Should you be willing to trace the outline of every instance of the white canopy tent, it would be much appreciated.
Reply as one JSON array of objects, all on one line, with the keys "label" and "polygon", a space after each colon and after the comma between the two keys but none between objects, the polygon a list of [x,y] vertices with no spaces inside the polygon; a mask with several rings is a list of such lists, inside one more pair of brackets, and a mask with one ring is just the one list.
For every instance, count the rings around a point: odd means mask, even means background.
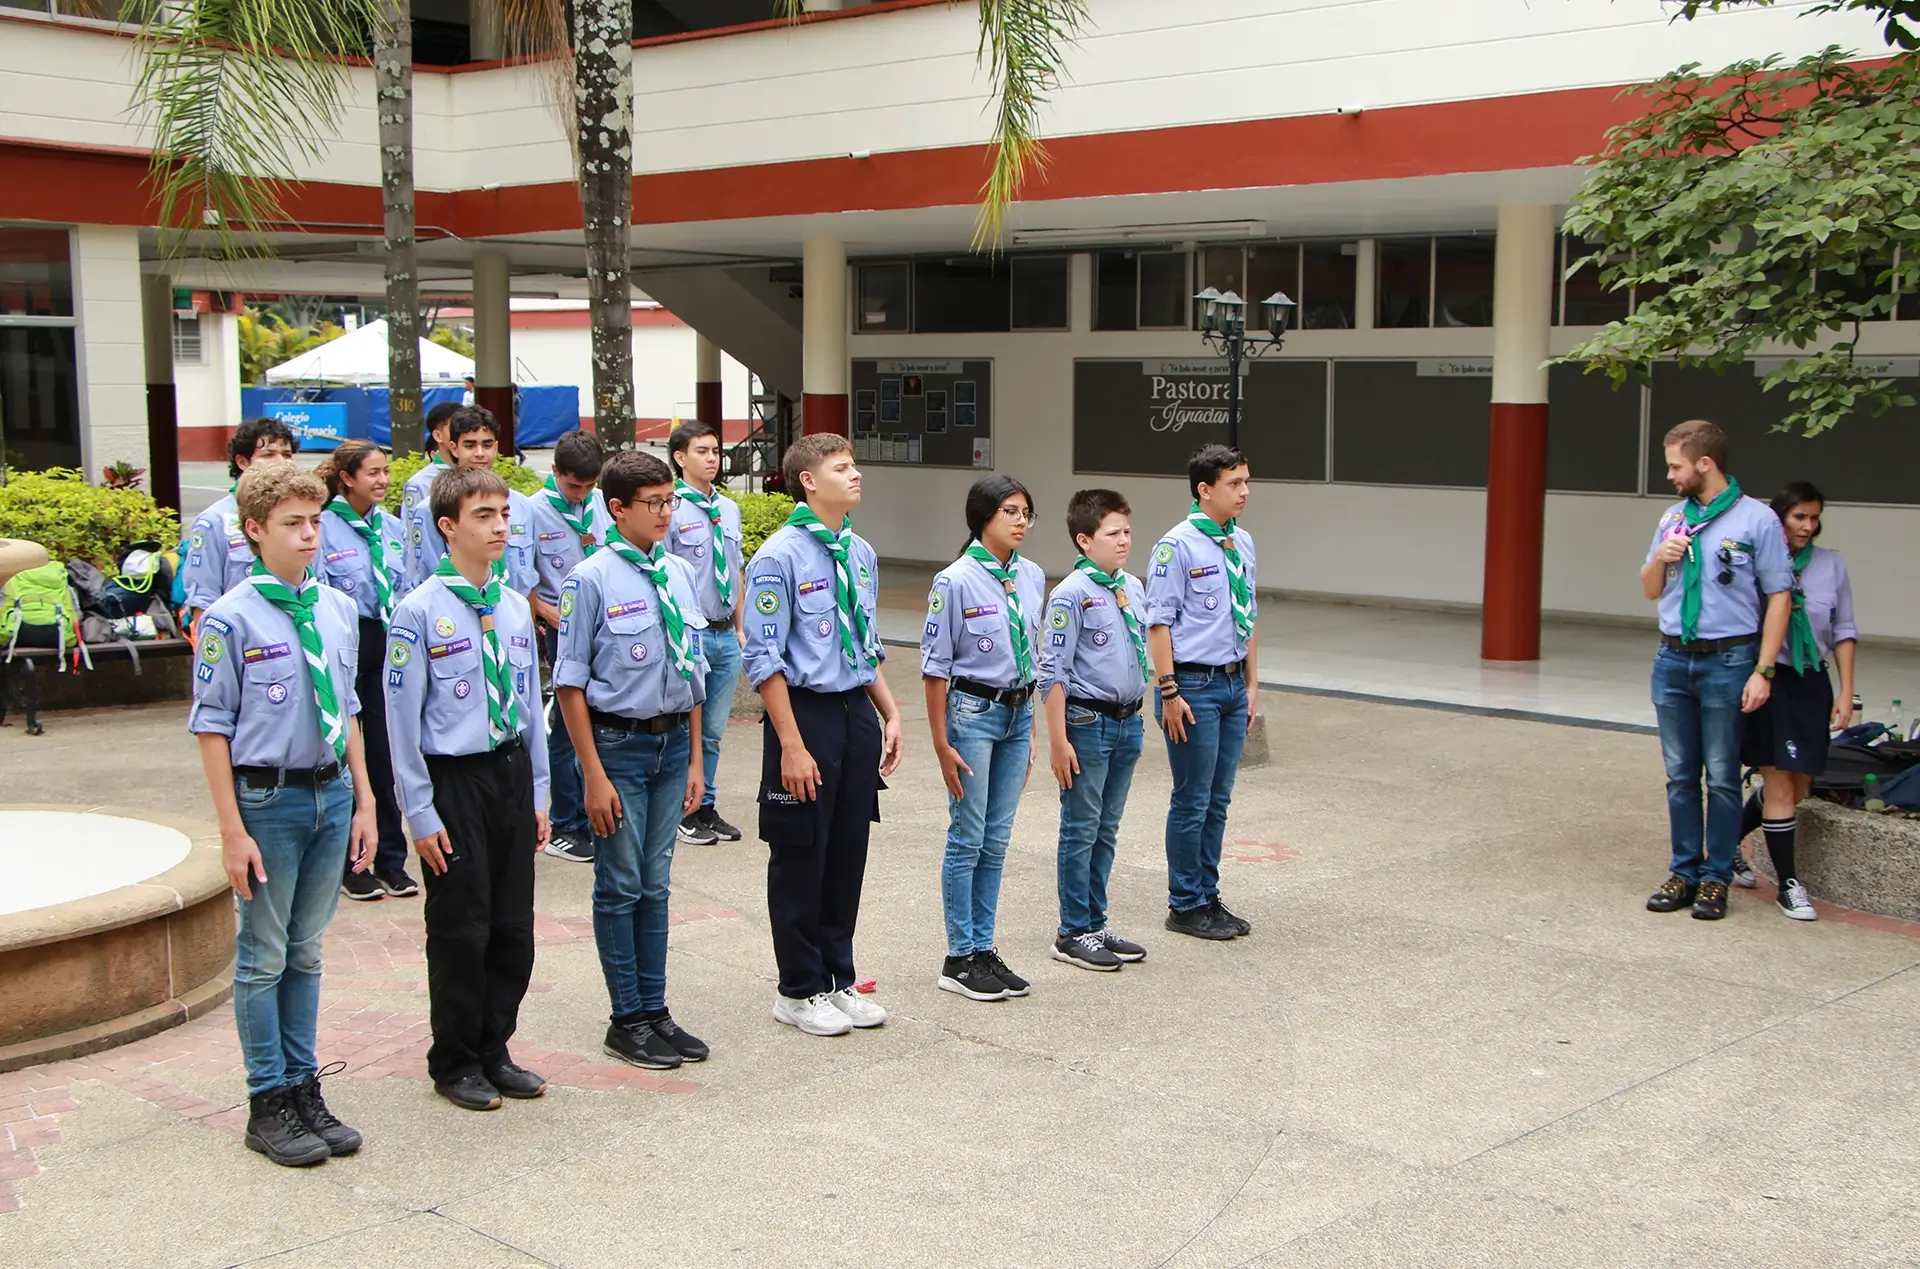
[{"label": "white canopy tent", "polygon": [[[388,383],[388,322],[381,318],[267,370],[264,377],[269,384],[327,383],[360,386],[380,386]],[[419,339],[422,386],[457,384],[475,372],[473,360],[425,339]]]}]

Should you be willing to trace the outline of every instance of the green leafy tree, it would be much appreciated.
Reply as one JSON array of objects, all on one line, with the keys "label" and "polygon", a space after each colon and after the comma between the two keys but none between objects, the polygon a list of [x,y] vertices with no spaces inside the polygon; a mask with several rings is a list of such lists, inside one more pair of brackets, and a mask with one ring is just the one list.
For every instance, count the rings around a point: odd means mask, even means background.
[{"label": "green leafy tree", "polygon": [[264,383],[265,371],[344,334],[344,328],[326,320],[313,327],[292,325],[249,305],[236,320],[241,382],[255,385]]},{"label": "green leafy tree", "polygon": [[430,342],[450,350],[470,359],[474,358],[474,341],[471,329],[459,326],[435,324],[428,332],[426,337]]},{"label": "green leafy tree", "polygon": [[68,468],[53,468],[43,471],[12,471],[0,486],[0,536],[39,543],[56,562],[80,558],[109,571],[115,571],[126,550],[137,542],[152,541],[171,547],[180,537],[179,519],[175,511],[157,504],[150,495],[131,487],[112,488],[90,485],[82,471]]},{"label": "green leafy tree", "polygon": [[[1779,57],[1745,61],[1712,73],[1690,64],[1637,91],[1649,104],[1645,115],[1610,131],[1590,179],[1570,209],[1566,229],[1589,243],[1589,254],[1574,267],[1594,267],[1604,285],[1636,294],[1635,312],[1580,343],[1564,359],[1610,375],[1618,383],[1645,376],[1655,361],[1724,369],[1782,345],[1792,352],[1762,380],[1765,390],[1785,390],[1791,406],[1780,427],[1814,436],[1854,415],[1914,404],[1878,362],[1858,355],[1863,323],[1891,318],[1899,296],[1920,291],[1920,55],[1913,50],[1920,0],[1830,0],[1808,10],[1874,12],[1897,53],[1889,60],[1864,64],[1836,46],[1791,62]],[[1681,15],[1768,2],[1772,0],[1693,0]]]}]

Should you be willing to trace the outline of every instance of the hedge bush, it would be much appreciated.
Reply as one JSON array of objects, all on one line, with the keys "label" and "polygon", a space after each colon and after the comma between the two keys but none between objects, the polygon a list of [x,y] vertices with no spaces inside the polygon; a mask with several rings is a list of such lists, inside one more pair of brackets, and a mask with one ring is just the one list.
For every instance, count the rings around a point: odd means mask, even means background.
[{"label": "hedge bush", "polygon": [[44,471],[8,471],[0,488],[0,536],[40,543],[55,562],[81,558],[111,573],[117,571],[121,557],[134,542],[155,541],[170,549],[181,539],[178,514],[157,504],[149,494],[130,488],[111,489],[89,484],[81,470],[53,467]]},{"label": "hedge bush", "polygon": [[[383,504],[387,510],[397,514],[401,509],[406,482],[428,462],[427,456],[415,454],[406,456],[394,455],[390,460],[391,483]],[[544,482],[544,477],[510,457],[497,456],[493,465],[494,472],[502,477],[512,489],[530,495],[536,493]]]},{"label": "hedge bush", "polygon": [[723,488],[722,492],[739,504],[741,511],[744,557],[750,560],[766,538],[783,526],[795,505],[794,499],[784,494],[774,493],[738,493]]}]

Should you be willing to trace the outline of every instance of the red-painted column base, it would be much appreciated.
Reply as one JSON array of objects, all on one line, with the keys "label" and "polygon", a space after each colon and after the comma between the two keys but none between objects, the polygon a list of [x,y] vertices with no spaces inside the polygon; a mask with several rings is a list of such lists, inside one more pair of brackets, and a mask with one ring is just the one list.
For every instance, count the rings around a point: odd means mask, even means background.
[{"label": "red-painted column base", "polygon": [[1487,500],[1483,608],[1482,658],[1500,661],[1535,661],[1540,657],[1541,607],[1548,425],[1547,404],[1497,404],[1492,405]]},{"label": "red-painted column base", "polygon": [[723,383],[717,382],[695,382],[696,420],[712,427],[719,432],[723,422]]},{"label": "red-painted column base", "polygon": [[802,434],[829,433],[848,436],[848,397],[844,394],[826,394],[804,393],[802,400]]},{"label": "red-painted column base", "polygon": [[174,383],[147,384],[148,487],[157,504],[179,511],[181,506],[179,466],[181,460],[178,427],[177,401]]},{"label": "red-painted column base", "polygon": [[509,456],[515,453],[514,442],[513,393],[512,386],[475,386],[475,400],[477,405],[490,411],[498,425],[499,452]]}]

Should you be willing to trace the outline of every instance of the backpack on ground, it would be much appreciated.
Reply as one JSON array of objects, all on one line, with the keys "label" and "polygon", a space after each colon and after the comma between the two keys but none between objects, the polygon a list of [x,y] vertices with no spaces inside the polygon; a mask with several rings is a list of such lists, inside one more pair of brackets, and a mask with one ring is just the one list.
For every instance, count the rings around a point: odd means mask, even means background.
[{"label": "backpack on ground", "polygon": [[[1883,800],[1892,782],[1920,766],[1920,741],[1881,740],[1891,734],[1881,722],[1854,725],[1837,734],[1830,745],[1826,767],[1812,780],[1812,793],[1828,800],[1852,806],[1864,805],[1866,776],[1876,776]],[[1907,796],[1920,796],[1920,784],[1913,784]]]},{"label": "backpack on ground", "polygon": [[15,647],[56,648],[61,658],[59,668],[64,671],[67,649],[75,649],[76,661],[84,656],[89,669],[93,668],[78,629],[80,604],[69,582],[67,566],[54,562],[15,574],[0,590],[0,632],[7,640],[7,661],[12,659]]}]

